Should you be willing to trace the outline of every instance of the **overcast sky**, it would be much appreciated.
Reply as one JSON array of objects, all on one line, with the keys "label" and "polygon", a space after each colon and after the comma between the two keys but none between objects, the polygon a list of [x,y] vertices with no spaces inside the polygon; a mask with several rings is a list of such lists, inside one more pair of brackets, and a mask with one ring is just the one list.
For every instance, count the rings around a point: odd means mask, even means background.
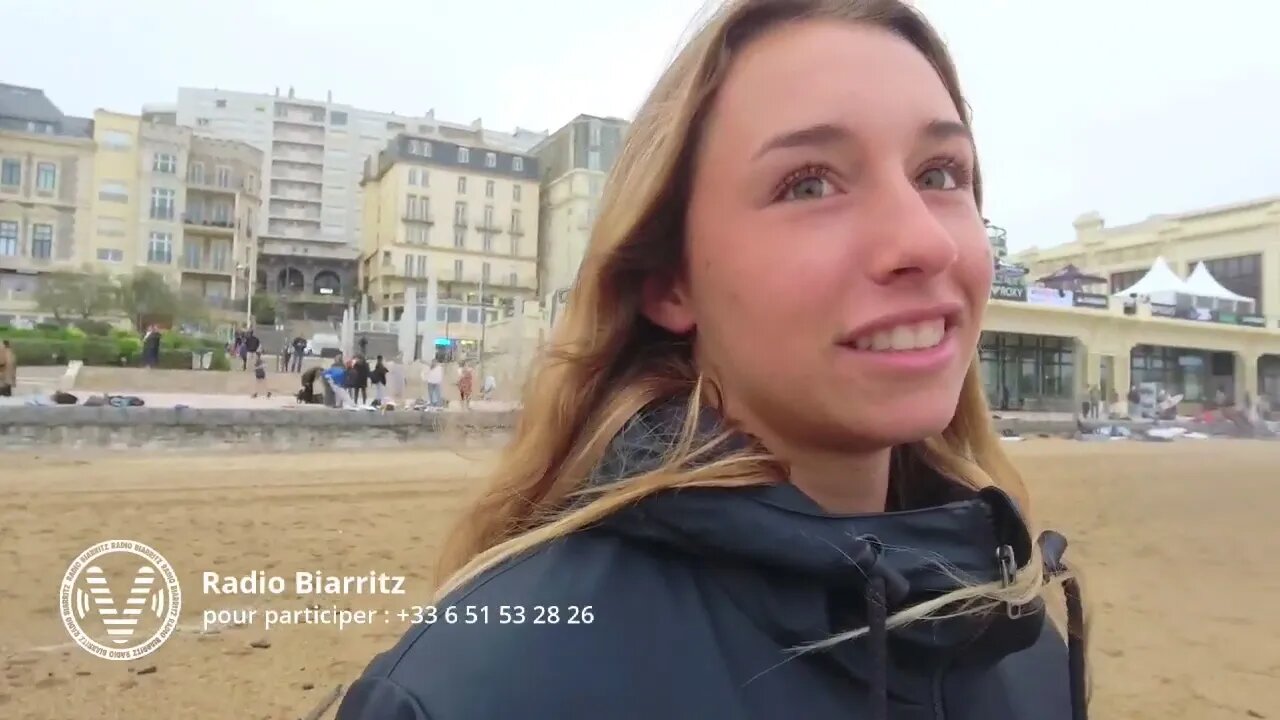
[{"label": "overcast sky", "polygon": [[[178,85],[265,92],[294,86],[300,97],[334,99],[361,107],[410,114],[436,108],[437,116],[464,123],[481,117],[488,128],[553,130],[581,112],[630,118],[687,30],[706,9],[703,0],[359,0],[219,0],[210,4],[191,0],[0,0],[0,20],[8,29],[0,81],[43,88],[66,113],[88,115],[97,107],[136,113],[145,102],[174,102]],[[917,0],[951,45],[972,107],[987,190],[986,215],[1009,230],[1011,250],[1072,240],[1072,220],[1083,211],[1098,210],[1111,226],[1145,218],[1280,193],[1280,59],[1275,50],[1280,4],[1263,0],[1165,3],[1141,0]]]}]

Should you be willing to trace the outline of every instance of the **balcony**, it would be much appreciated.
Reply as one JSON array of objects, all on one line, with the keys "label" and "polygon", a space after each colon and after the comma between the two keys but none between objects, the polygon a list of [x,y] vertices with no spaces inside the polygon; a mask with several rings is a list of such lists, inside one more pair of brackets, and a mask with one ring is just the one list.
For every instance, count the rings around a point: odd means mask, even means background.
[{"label": "balcony", "polygon": [[181,262],[181,268],[183,272],[219,275],[230,275],[232,271],[228,253],[215,255],[209,254],[183,254]]},{"label": "balcony", "polygon": [[226,185],[221,185],[216,182],[217,178],[207,176],[198,178],[189,176],[187,180],[187,186],[189,190],[221,194],[229,194],[233,195],[239,192],[241,189],[238,184],[231,182]]},{"label": "balcony", "polygon": [[183,215],[183,224],[185,230],[197,232],[204,234],[222,236],[233,236],[235,231],[235,224],[232,220],[213,219],[194,214]]},{"label": "balcony", "polygon": [[277,125],[284,124],[292,124],[310,127],[323,127],[325,123],[325,112],[323,108],[292,104],[277,104],[275,108],[274,120]]},{"label": "balcony", "polygon": [[455,215],[453,223],[455,227],[461,228],[465,228],[469,227],[469,223],[466,217],[458,215]]},{"label": "balcony", "polygon": [[317,241],[321,238],[319,232],[290,227],[281,228],[277,226],[268,228],[268,235],[275,237],[280,237],[289,239],[309,241]]},{"label": "balcony", "polygon": [[487,220],[483,219],[478,221],[475,226],[477,230],[483,233],[497,234],[502,232],[502,228],[495,222],[491,219]]},{"label": "balcony", "polygon": [[305,169],[278,165],[272,168],[272,177],[276,180],[286,180],[297,183],[303,183],[319,185],[323,185],[323,173],[319,170],[313,170],[309,171]]},{"label": "balcony", "polygon": [[269,210],[269,218],[293,220],[311,223],[319,223],[321,219],[321,215],[318,211],[314,211],[292,208],[284,208],[274,207]]},{"label": "balcony", "polygon": [[323,152],[310,152],[299,149],[292,149],[287,145],[276,144],[273,148],[272,156],[273,160],[289,162],[310,165],[323,166]]},{"label": "balcony", "polygon": [[508,231],[510,235],[515,236],[523,236],[525,233],[521,226],[517,225],[512,225]]},{"label": "balcony", "polygon": [[402,216],[402,221],[409,223],[415,223],[429,225],[435,225],[434,217],[435,216],[429,213],[425,215],[406,212]]},{"label": "balcony", "polygon": [[283,199],[320,204],[322,200],[321,192],[317,190],[311,191],[305,190],[298,188],[292,188],[276,185],[274,182],[270,195],[271,199]]},{"label": "balcony", "polygon": [[323,131],[315,132],[308,132],[304,131],[300,132],[287,130],[277,127],[272,137],[278,146],[281,143],[293,143],[323,147],[325,140],[325,135]]}]

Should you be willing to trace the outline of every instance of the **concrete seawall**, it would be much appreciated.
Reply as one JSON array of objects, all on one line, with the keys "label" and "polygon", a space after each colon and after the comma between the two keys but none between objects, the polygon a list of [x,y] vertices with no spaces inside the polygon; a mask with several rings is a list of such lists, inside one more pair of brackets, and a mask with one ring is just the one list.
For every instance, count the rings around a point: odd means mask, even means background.
[{"label": "concrete seawall", "polygon": [[101,449],[128,450],[208,450],[229,449],[262,451],[399,447],[456,447],[473,441],[491,444],[514,425],[514,412],[376,412],[308,410],[251,410],[131,407],[25,406],[0,408],[0,451]]},{"label": "concrete seawall", "polygon": [[[419,412],[409,411],[375,412],[310,409],[243,409],[53,406],[13,406],[0,408],[0,451],[101,449],[110,450],[184,450],[293,451],[319,449],[418,447],[457,447],[473,444],[492,445],[504,440],[517,419],[517,411]],[[997,431],[1010,430],[1024,436],[1072,436],[1078,427],[1073,419],[994,419]],[[1152,426],[1148,423],[1090,421],[1088,427],[1112,424],[1139,430]],[[1228,429],[1199,427],[1208,433]]]}]

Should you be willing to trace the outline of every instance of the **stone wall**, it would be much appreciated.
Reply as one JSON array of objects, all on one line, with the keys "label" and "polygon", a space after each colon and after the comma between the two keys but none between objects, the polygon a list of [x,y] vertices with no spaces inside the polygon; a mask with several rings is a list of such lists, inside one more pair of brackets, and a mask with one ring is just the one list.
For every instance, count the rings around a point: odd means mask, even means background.
[{"label": "stone wall", "polygon": [[514,412],[378,412],[312,409],[254,410],[86,407],[82,406],[23,406],[0,408],[0,451],[46,449],[171,450],[304,451],[309,450],[408,447],[456,447],[501,443],[514,421]]}]

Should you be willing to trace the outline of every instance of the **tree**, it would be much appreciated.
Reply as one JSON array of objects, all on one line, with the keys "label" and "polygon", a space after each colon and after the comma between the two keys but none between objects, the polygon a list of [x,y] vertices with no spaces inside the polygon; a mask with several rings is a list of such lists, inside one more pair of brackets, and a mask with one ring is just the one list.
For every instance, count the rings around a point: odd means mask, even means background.
[{"label": "tree", "polygon": [[39,308],[52,314],[57,322],[61,323],[66,316],[77,317],[83,320],[109,313],[115,309],[117,304],[117,288],[110,275],[87,267],[82,272],[58,271],[44,274],[36,292],[36,301]]},{"label": "tree", "polygon": [[163,276],[152,270],[143,267],[120,282],[120,307],[128,314],[136,329],[141,333],[150,323],[161,323],[172,324],[179,314],[180,298],[168,284]]}]

